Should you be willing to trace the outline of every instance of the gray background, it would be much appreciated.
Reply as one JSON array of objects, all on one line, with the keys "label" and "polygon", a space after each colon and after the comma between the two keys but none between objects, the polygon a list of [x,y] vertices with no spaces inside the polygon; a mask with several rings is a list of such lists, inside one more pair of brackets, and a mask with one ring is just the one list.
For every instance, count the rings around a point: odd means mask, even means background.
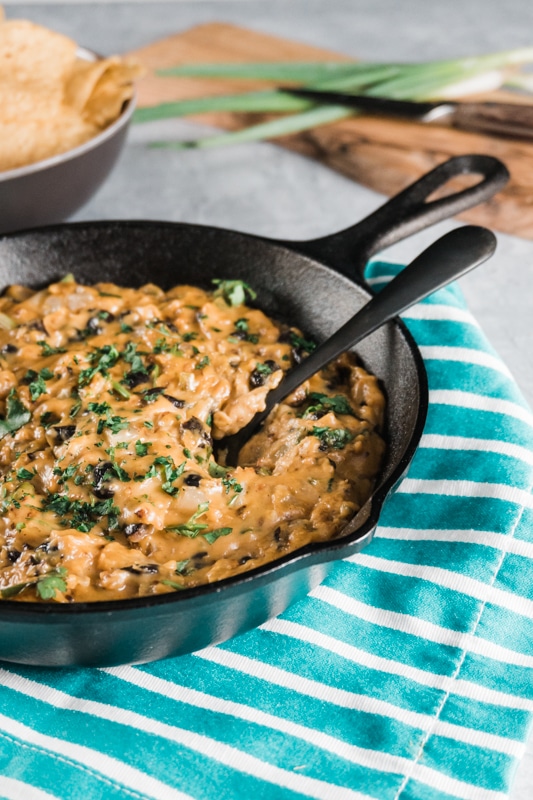
[{"label": "gray background", "polygon": [[[125,52],[196,24],[218,20],[239,24],[370,60],[419,60],[456,57],[533,45],[533,5],[530,0],[447,0],[438,4],[420,0],[215,0],[93,2],[5,2],[6,16],[28,18],[71,36],[81,44],[105,54]],[[147,148],[150,139],[190,137],[208,131],[192,123],[171,121],[133,128],[127,147],[110,179],[75,219],[131,218],[166,219],[211,224],[279,238],[309,239],[348,226],[374,209],[384,198],[313,162],[265,143],[207,151],[174,152]],[[533,242],[499,234],[499,250],[490,262],[460,282],[470,306],[492,343],[512,371],[528,402],[533,404],[532,301]],[[455,224],[446,222],[387,251],[384,257],[403,262]],[[516,775],[511,800],[530,800],[533,796],[533,740]]]}]

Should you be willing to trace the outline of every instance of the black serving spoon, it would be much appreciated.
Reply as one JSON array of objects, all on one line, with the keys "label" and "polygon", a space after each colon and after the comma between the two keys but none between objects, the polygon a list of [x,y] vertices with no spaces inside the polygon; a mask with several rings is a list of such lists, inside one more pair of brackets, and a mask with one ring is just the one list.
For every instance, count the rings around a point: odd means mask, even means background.
[{"label": "black serving spoon", "polygon": [[276,405],[300,385],[342,353],[350,349],[381,326],[405,310],[487,260],[495,252],[496,238],[492,232],[480,226],[466,226],[449,232],[432,244],[399,273],[380,293],[373,297],[335,333],[319,346],[299,364],[287,371],[280,384],[267,395],[265,410],[256,413],[250,422],[237,433],[219,440],[215,443],[217,452],[228,466],[235,466],[241,449]]}]

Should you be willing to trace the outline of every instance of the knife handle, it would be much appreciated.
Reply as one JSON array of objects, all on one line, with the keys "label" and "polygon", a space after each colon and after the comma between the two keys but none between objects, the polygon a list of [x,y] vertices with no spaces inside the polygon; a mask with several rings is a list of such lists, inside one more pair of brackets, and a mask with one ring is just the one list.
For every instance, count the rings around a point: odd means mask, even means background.
[{"label": "knife handle", "polygon": [[463,104],[459,104],[455,107],[452,124],[457,128],[496,135],[510,136],[529,140],[533,139],[533,105],[529,105],[514,103],[483,102],[477,103],[468,102]]}]

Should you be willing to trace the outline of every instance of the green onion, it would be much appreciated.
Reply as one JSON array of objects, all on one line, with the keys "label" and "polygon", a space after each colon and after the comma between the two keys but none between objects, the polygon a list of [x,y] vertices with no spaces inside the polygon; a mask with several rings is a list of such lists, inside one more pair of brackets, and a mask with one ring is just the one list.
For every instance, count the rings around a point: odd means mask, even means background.
[{"label": "green onion", "polygon": [[[533,92],[533,77],[519,72],[521,66],[533,63],[533,47],[514,50],[472,57],[423,63],[382,63],[334,61],[318,62],[267,62],[232,64],[187,64],[160,71],[160,75],[273,81],[307,87],[388,97],[393,99],[436,100],[462,96],[506,85]],[[222,111],[250,113],[278,113],[282,116],[236,131],[227,132],[200,140],[173,142],[153,142],[152,147],[180,149],[213,147],[274,138],[299,132],[356,115],[358,111],[341,105],[323,105],[273,89],[197,98],[140,109],[134,115],[135,122],[141,122],[200,113]]]},{"label": "green onion", "polygon": [[353,110],[342,106],[321,106],[310,111],[292,115],[263,123],[236,131],[202,139],[191,141],[169,142],[161,141],[153,143],[152,147],[161,148],[184,149],[198,148],[202,149],[246,142],[263,140],[294,133],[345,118],[354,114]]}]

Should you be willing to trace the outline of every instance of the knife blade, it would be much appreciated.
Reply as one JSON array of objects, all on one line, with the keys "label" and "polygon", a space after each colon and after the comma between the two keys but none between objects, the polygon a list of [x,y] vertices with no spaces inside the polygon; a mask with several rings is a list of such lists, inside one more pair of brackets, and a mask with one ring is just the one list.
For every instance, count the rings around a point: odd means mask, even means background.
[{"label": "knife blade", "polygon": [[439,124],[473,132],[501,135],[525,139],[533,139],[533,105],[515,103],[439,101],[435,102],[420,102],[365,95],[358,95],[328,90],[319,90],[296,87],[279,87],[280,91],[328,105],[332,104],[345,106],[376,115],[413,120],[427,124]]}]

